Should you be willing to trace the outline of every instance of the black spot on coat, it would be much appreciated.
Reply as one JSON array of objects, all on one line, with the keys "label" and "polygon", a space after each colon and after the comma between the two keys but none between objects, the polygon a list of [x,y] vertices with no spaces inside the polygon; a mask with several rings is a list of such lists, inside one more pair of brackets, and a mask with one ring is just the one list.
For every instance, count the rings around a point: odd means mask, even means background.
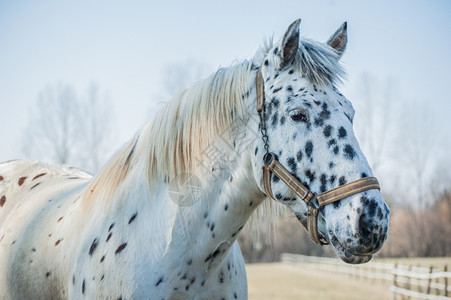
[{"label": "black spot on coat", "polygon": [[346,184],[346,178],[343,176],[342,175],[339,179],[339,184],[340,186]]},{"label": "black spot on coat", "polygon": [[155,285],[155,286],[159,286],[163,281],[163,276],[159,278]]},{"label": "black spot on coat", "polygon": [[308,170],[305,171],[305,174],[308,179],[309,179],[310,183],[311,183],[316,180],[315,172],[312,172],[312,171],[308,169]]},{"label": "black spot on coat", "polygon": [[131,224],[135,219],[138,213],[137,212],[133,215],[132,215],[128,222],[128,224]]},{"label": "black spot on coat", "polygon": [[299,150],[296,156],[297,161],[300,162],[302,159],[303,155],[302,150]]},{"label": "black spot on coat", "polygon": [[347,132],[345,128],[344,127],[340,127],[338,131],[338,137],[341,139],[345,138],[347,136]]},{"label": "black spot on coat", "polygon": [[276,126],[276,125],[278,121],[278,114],[277,112],[273,115],[272,119],[271,124],[273,127]]},{"label": "black spot on coat", "polygon": [[325,174],[321,174],[320,180],[321,184],[320,189],[321,192],[325,192],[327,189],[327,175]]},{"label": "black spot on coat", "polygon": [[98,244],[98,240],[96,237],[93,241],[89,250],[89,255],[91,255],[92,256]]},{"label": "black spot on coat", "polygon": [[332,130],[332,126],[330,125],[328,125],[324,128],[323,133],[325,137],[330,137],[331,135]]},{"label": "black spot on coat", "polygon": [[311,157],[313,150],[313,145],[312,141],[307,141],[306,145],[305,146],[305,152],[308,157]]},{"label": "black spot on coat", "polygon": [[295,161],[294,157],[289,157],[287,160],[287,166],[291,168],[292,173],[294,173],[295,174],[297,170],[297,165]]},{"label": "black spot on coat", "polygon": [[347,144],[346,144],[343,150],[344,152],[344,156],[348,159],[353,160],[356,155],[356,153],[354,149],[351,145]]}]

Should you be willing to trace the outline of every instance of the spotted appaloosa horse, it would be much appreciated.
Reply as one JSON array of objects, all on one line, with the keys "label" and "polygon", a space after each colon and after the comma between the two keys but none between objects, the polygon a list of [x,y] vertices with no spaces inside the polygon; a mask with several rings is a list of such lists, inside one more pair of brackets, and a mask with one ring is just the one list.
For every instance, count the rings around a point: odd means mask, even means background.
[{"label": "spotted appaloosa horse", "polygon": [[[255,209],[267,209],[263,216],[273,214],[278,205],[267,197],[262,179],[263,158],[267,150],[313,193],[320,193],[359,179],[373,176],[372,172],[355,138],[352,126],[354,111],[350,103],[335,87],[343,74],[339,59],[347,44],[346,23],[325,43],[299,39],[299,19],[291,25],[278,43],[267,42],[252,59],[219,70],[209,78],[180,94],[161,111],[158,116],[117,153],[99,174],[93,178],[80,170],[28,161],[13,161],[0,164],[0,299],[247,299],[247,285],[243,259],[236,238]],[[377,189],[369,189],[318,209],[318,234],[324,242],[330,242],[340,258],[349,263],[365,263],[380,249],[387,235],[389,210]],[[275,175],[270,182],[275,199],[289,208],[305,224],[308,215],[306,203]],[[260,71],[265,97],[265,139],[260,132],[262,123],[256,110],[256,76]],[[173,191],[187,203],[170,196]]]}]

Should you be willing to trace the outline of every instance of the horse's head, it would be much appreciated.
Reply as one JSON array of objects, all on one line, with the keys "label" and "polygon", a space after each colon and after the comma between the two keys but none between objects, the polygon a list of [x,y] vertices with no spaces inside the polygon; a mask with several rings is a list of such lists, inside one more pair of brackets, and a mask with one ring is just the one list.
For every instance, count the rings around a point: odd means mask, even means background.
[{"label": "horse's head", "polygon": [[[301,183],[316,195],[364,178],[372,176],[372,172],[353,132],[353,124],[354,110],[350,102],[336,89],[335,84],[344,73],[338,61],[344,50],[347,42],[346,23],[342,25],[325,44],[299,39],[299,19],[290,25],[280,42],[267,51],[260,67],[262,88],[264,95],[264,113],[260,127],[266,125],[266,130],[268,151]],[[362,263],[371,259],[371,255],[381,248],[387,236],[389,210],[378,189],[370,188],[360,192],[356,191],[340,200],[320,207],[317,211],[317,238],[322,243],[330,242],[341,259],[350,263]],[[288,206],[303,224],[307,224],[308,204],[273,173],[270,178],[273,198]],[[266,157],[264,139],[258,139],[254,152],[256,165],[255,174],[260,180],[261,189],[265,192],[261,166]],[[318,208],[317,198],[313,198],[310,204]]]}]

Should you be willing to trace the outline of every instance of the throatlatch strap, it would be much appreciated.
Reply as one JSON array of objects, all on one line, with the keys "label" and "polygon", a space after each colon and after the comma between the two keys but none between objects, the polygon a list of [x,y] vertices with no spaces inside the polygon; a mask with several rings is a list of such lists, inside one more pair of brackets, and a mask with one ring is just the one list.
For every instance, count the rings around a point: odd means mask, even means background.
[{"label": "throatlatch strap", "polygon": [[322,242],[318,236],[317,219],[319,211],[319,209],[313,208],[315,207],[309,205],[308,207],[307,220],[307,231],[310,236],[310,237],[315,243],[321,245],[326,244]]},{"label": "throatlatch strap", "polygon": [[272,199],[277,201],[274,197],[271,188],[271,172],[266,164],[262,166],[263,176],[263,183],[266,194]]},{"label": "throatlatch strap", "polygon": [[380,190],[380,186],[378,180],[374,177],[366,177],[360,179],[338,187],[333,189],[317,195],[317,199],[320,207],[340,200],[345,198],[368,190],[375,189]]}]

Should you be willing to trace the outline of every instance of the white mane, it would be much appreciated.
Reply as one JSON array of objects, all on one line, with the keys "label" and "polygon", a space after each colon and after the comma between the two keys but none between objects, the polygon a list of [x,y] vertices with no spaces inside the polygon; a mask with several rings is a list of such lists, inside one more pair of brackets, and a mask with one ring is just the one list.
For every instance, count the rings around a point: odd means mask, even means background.
[{"label": "white mane", "polygon": [[[149,183],[156,180],[170,179],[180,174],[193,173],[197,175],[202,152],[216,139],[219,134],[232,125],[236,118],[244,113],[244,97],[253,87],[255,83],[250,72],[261,65],[264,59],[274,46],[272,40],[268,40],[257,52],[252,61],[244,61],[227,68],[221,68],[214,74],[181,93],[171,101],[157,114],[156,118],[143,129],[136,138],[121,149],[95,178],[87,189],[87,198],[102,198],[109,199],[122,180],[124,180],[133,165],[145,165]],[[312,83],[320,85],[334,84],[341,81],[345,73],[339,62],[337,53],[330,47],[325,44],[306,39],[301,41],[294,64]]]}]

